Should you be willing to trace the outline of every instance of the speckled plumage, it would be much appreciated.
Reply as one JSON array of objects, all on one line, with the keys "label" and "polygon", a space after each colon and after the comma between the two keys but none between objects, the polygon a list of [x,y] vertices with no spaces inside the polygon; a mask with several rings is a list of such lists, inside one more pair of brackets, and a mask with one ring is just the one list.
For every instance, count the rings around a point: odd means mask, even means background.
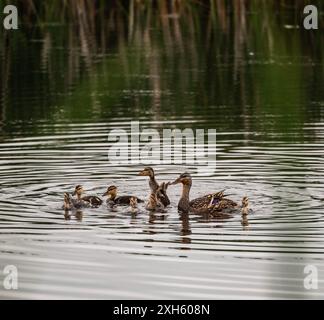
[{"label": "speckled plumage", "polygon": [[224,190],[221,191],[216,193],[206,195],[195,199],[190,201],[189,203],[190,207],[198,209],[201,208],[206,208],[210,205],[211,201],[217,201],[217,202],[223,198],[224,196]]},{"label": "speckled plumage", "polygon": [[164,208],[164,206],[159,200],[156,195],[156,193],[151,193],[145,208],[147,209],[145,210],[156,212],[166,212]]},{"label": "speckled plumage", "polygon": [[192,184],[192,179],[190,173],[185,173],[180,175],[180,177],[170,184],[176,184],[180,183],[183,185],[182,194],[178,204],[178,210],[181,212],[191,212],[200,214],[215,215],[221,212],[230,212],[238,208],[237,203],[231,200],[224,197],[224,190],[213,194],[209,194],[199,198],[189,201],[189,197],[190,191]]}]

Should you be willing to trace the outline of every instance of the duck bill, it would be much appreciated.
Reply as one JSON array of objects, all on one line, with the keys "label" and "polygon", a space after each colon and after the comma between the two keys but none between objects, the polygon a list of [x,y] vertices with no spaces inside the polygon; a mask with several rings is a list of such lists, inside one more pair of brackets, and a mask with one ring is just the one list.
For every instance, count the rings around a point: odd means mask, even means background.
[{"label": "duck bill", "polygon": [[138,175],[141,176],[145,176],[146,174],[147,173],[143,170],[139,172]]},{"label": "duck bill", "polygon": [[170,182],[167,184],[169,185],[175,185],[181,183],[181,179],[179,178],[175,180],[176,181]]},{"label": "duck bill", "polygon": [[76,195],[76,191],[75,190],[72,194],[72,196],[75,196]]},{"label": "duck bill", "polygon": [[108,192],[104,192],[106,193],[102,194],[102,198],[103,197],[108,195]]}]

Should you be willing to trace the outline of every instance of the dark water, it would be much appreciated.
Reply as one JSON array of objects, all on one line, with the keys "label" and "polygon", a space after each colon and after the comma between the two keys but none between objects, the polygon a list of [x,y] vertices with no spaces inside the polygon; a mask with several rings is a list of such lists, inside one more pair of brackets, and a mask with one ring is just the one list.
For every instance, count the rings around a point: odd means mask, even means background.
[{"label": "dark water", "polygon": [[[318,33],[308,33],[297,28],[289,19],[269,22],[261,36],[240,19],[241,31],[215,29],[207,42],[203,32],[180,26],[180,33],[176,33],[178,19],[169,17],[170,39],[164,26],[130,28],[124,36],[108,35],[99,39],[78,37],[73,26],[58,24],[46,24],[31,30],[26,27],[13,34],[2,35],[1,63],[0,174],[0,271],[8,264],[17,266],[19,273],[19,289],[15,291],[0,290],[1,298],[264,298],[324,298],[324,148],[323,37]],[[172,204],[167,213],[154,215],[144,212],[134,217],[124,211],[112,212],[105,207],[86,210],[67,221],[61,208],[63,193],[72,191],[75,185],[82,184],[87,192],[101,195],[108,185],[116,184],[122,194],[134,194],[147,199],[149,192],[147,180],[136,175],[145,165],[113,165],[108,162],[108,134],[113,128],[129,129],[132,120],[139,121],[142,128],[153,128],[160,131],[164,128],[217,129],[217,171],[209,176],[198,175],[196,165],[154,165],[158,181],[170,181],[183,171],[191,172],[194,179],[191,198],[224,188],[237,201],[247,194],[254,212],[245,219],[238,215],[225,219],[205,219],[197,215],[179,216],[176,207],[181,187],[173,187],[169,191]],[[305,290],[304,285],[304,268],[309,264],[318,267],[318,290]],[[251,11],[246,18],[265,19]]]}]

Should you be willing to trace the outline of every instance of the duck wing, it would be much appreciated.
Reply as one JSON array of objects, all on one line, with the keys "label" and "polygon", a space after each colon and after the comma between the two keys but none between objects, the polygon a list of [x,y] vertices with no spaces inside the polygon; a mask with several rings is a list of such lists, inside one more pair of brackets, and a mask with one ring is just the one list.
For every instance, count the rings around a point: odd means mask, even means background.
[{"label": "duck wing", "polygon": [[238,204],[234,201],[227,198],[221,198],[221,199],[216,202],[215,202],[213,206],[209,208],[211,214],[213,215],[217,214],[221,212],[230,212],[237,209],[238,208]]},{"label": "duck wing", "polygon": [[170,201],[167,195],[168,194],[158,193],[157,196],[158,200],[162,203],[164,207],[166,207],[170,205]]},{"label": "duck wing", "polygon": [[195,209],[206,208],[210,205],[211,200],[213,199],[213,204],[215,204],[224,197],[224,190],[218,192],[205,195],[205,196],[200,197],[193,200],[189,202],[190,207]]},{"label": "duck wing", "polygon": [[169,183],[164,183],[163,181],[157,191],[157,197],[158,199],[163,205],[165,207],[169,206],[171,202],[166,192],[167,189],[169,185]]},{"label": "duck wing", "polygon": [[[232,216],[233,212],[237,210],[239,207],[237,203],[236,202],[226,198],[217,199],[215,198],[211,198],[213,199],[209,199],[207,206],[195,208],[194,207],[190,207],[190,211],[193,213],[210,216],[217,218],[228,218]],[[212,203],[210,202],[213,201]]]}]

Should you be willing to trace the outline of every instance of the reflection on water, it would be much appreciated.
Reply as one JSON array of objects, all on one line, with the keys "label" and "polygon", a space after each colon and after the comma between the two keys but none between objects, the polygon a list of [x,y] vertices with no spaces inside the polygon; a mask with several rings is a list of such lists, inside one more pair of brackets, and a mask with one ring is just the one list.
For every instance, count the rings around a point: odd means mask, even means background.
[{"label": "reflection on water", "polygon": [[[212,298],[323,298],[324,206],[323,187],[324,183],[323,56],[323,44],[319,34],[285,26],[296,25],[297,7],[279,6],[257,1],[236,1],[227,6],[222,0],[207,2],[215,6],[215,11],[202,7],[183,6],[176,0],[173,6],[141,7],[131,0],[127,17],[115,8],[100,18],[89,6],[86,20],[79,15],[82,10],[67,11],[63,16],[72,15],[73,25],[64,20],[59,23],[39,23],[38,27],[31,28],[31,14],[24,17],[25,24],[17,33],[9,34],[2,30],[0,52],[1,61],[0,164],[0,271],[7,264],[17,265],[19,272],[19,290],[15,292],[0,290],[0,297],[11,298]],[[119,208],[113,211],[104,206],[65,214],[62,208],[63,192],[72,192],[76,184],[82,184],[89,194],[101,195],[108,185],[118,185],[121,194],[133,194],[146,199],[149,194],[148,182],[137,175],[143,165],[115,166],[107,162],[108,134],[114,128],[129,129],[132,120],[140,121],[141,126],[158,129],[169,128],[217,128],[217,170],[213,176],[205,177],[197,174],[196,166],[156,165],[155,170],[159,181],[171,181],[186,169],[194,175],[191,198],[225,188],[237,202],[247,194],[254,212],[247,217],[237,215],[214,218],[194,215],[178,215],[177,204],[181,191],[179,187],[169,188],[171,206],[167,213],[147,213],[142,206],[140,214],[132,215]],[[318,290],[304,290],[304,268],[308,263],[317,266],[320,279]]]}]

